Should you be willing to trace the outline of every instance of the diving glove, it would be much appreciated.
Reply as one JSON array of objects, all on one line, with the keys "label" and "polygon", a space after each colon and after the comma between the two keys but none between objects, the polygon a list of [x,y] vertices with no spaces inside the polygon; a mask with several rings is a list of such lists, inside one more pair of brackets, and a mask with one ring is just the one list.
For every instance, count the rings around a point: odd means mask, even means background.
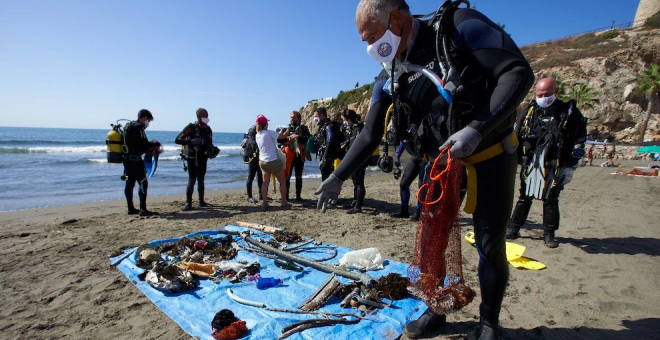
[{"label": "diving glove", "polygon": [[320,195],[317,202],[317,209],[322,211],[324,214],[326,211],[328,206],[334,202],[336,202],[340,193],[343,183],[338,177],[333,174],[331,174],[320,186],[314,193],[314,195]]},{"label": "diving glove", "polygon": [[471,156],[481,141],[482,137],[478,131],[470,127],[466,127],[451,135],[445,143],[440,148],[442,151],[446,146],[451,146],[450,150],[452,158],[465,158]]}]

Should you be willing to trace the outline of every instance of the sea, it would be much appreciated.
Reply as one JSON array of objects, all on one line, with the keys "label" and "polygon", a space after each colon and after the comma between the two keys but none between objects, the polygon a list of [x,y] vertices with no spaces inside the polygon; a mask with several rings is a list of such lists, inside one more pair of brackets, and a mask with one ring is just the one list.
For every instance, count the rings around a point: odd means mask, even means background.
[{"label": "sea", "polygon": [[[105,139],[110,130],[6,127],[0,127],[0,211],[7,211],[120,199],[124,198],[124,182],[120,178],[123,173],[123,164],[107,163]],[[217,158],[209,160],[205,182],[206,190],[233,189],[245,188],[248,166],[242,162],[241,151],[242,133],[213,132],[213,143],[222,150]],[[183,169],[183,162],[180,156],[181,147],[173,142],[179,131],[153,131],[146,129],[147,138],[161,141],[165,152],[160,155],[157,171],[149,181],[148,196],[152,197],[185,193],[188,175]],[[305,163],[304,180],[319,179],[318,160]],[[253,195],[257,195],[258,186],[254,180]],[[134,194],[137,205],[137,187]],[[198,199],[195,191],[194,200]]]}]

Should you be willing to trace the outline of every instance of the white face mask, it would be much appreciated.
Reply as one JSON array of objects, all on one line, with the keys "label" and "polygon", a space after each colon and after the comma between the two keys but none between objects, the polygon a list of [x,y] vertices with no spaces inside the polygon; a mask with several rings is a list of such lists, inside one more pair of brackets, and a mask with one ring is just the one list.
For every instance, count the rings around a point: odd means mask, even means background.
[{"label": "white face mask", "polygon": [[394,58],[400,44],[401,38],[388,29],[383,35],[382,37],[372,44],[367,46],[367,52],[372,58],[381,63],[386,62],[386,63],[391,62]]},{"label": "white face mask", "polygon": [[552,95],[547,97],[539,98],[541,97],[536,97],[536,102],[540,107],[545,108],[549,107],[556,99],[556,95],[554,94]]},{"label": "white face mask", "polygon": [[201,119],[202,123],[207,124],[209,123],[210,119],[208,118],[203,118]]},{"label": "white face mask", "polygon": [[320,122],[320,118],[318,117],[314,117],[313,120],[315,124],[319,124]]},{"label": "white face mask", "polygon": [[150,121],[149,120],[145,120],[144,125],[146,129],[149,125]]}]

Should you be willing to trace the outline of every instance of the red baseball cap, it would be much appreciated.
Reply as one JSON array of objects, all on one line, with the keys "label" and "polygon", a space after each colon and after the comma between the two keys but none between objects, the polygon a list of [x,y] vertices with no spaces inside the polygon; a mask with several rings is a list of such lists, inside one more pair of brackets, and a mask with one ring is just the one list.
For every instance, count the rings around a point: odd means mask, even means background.
[{"label": "red baseball cap", "polygon": [[256,119],[256,123],[259,124],[265,124],[270,120],[263,115],[258,115]]}]

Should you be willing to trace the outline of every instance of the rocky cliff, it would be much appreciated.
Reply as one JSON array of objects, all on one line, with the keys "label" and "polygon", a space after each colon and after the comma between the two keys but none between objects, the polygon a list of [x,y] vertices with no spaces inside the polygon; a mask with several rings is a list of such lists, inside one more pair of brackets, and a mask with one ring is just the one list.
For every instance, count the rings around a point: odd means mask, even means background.
[{"label": "rocky cliff", "polygon": [[[660,29],[635,28],[623,30],[609,31],[578,36],[556,41],[526,46],[521,49],[533,67],[537,80],[544,76],[552,75],[560,77],[567,89],[579,84],[587,84],[594,92],[593,108],[582,108],[584,115],[589,118],[589,128],[590,138],[600,140],[607,139],[623,144],[636,142],[650,101],[646,95],[636,93],[638,74],[653,64],[660,64]],[[370,84],[350,91],[342,92],[335,98],[311,101],[300,109],[305,121],[311,128],[313,109],[324,105],[333,119],[340,119],[340,113],[345,108],[353,109],[364,117],[368,111],[373,84]],[[651,115],[644,140],[660,141],[660,114],[656,112]],[[519,113],[527,103],[534,98],[533,88],[519,109]]]}]

